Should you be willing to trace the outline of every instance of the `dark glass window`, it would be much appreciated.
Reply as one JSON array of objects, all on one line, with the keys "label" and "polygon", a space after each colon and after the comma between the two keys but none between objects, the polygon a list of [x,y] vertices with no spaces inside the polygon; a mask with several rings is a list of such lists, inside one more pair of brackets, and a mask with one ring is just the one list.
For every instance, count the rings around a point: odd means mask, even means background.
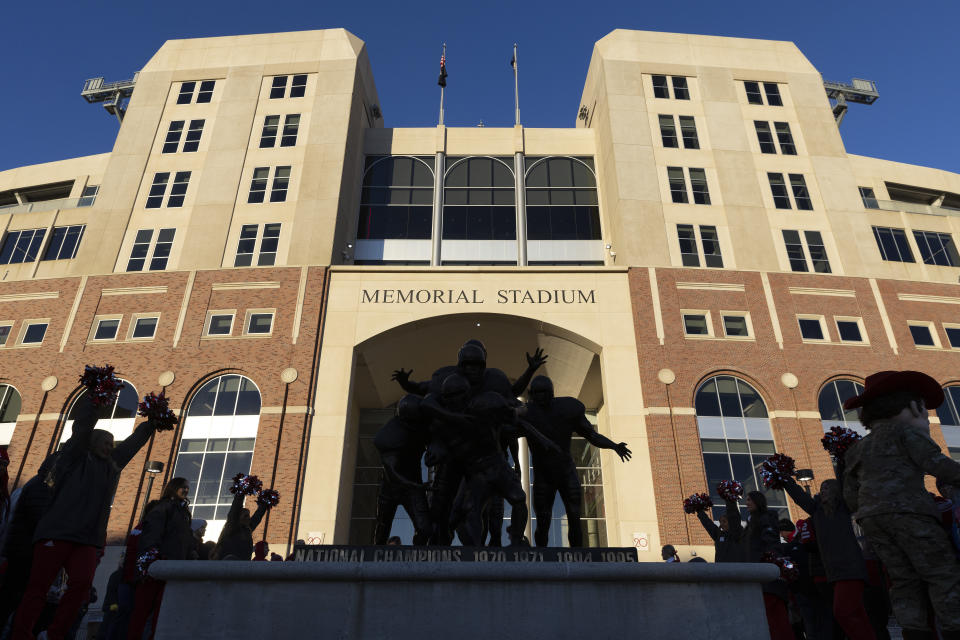
[{"label": "dark glass window", "polygon": [[653,75],[652,78],[653,82],[654,94],[655,98],[665,98],[669,99],[670,97],[666,76],[662,75]]},{"label": "dark glass window", "polygon": [[768,123],[763,121],[754,121],[756,131],[761,152],[767,154],[776,154],[776,148],[774,143],[773,136]]},{"label": "dark glass window", "polygon": [[785,182],[781,173],[768,173],[768,178],[770,183],[772,195],[774,200],[775,207],[779,209],[790,209],[791,205]]},{"label": "dark glass window", "polygon": [[271,90],[269,96],[270,99],[284,98],[288,76],[277,76],[272,79]]},{"label": "dark glass window", "polygon": [[529,240],[600,240],[601,234],[595,178],[592,169],[592,158],[551,157],[543,159],[529,159],[529,169],[526,178],[526,195],[527,235]]},{"label": "dark glass window", "polygon": [[139,230],[135,238],[135,242],[133,246],[126,270],[129,271],[142,271],[149,251],[150,243],[153,234],[153,230],[148,229],[146,230]]},{"label": "dark glass window", "polygon": [[281,223],[265,224],[258,259],[258,266],[271,266],[275,264],[281,228]]},{"label": "dark glass window", "polygon": [[797,210],[812,210],[813,206],[802,174],[789,174],[789,177]]},{"label": "dark glass window", "polygon": [[916,262],[909,247],[905,233],[902,229],[879,227],[874,226],[873,230],[882,258],[887,261]]},{"label": "dark glass window", "polygon": [[283,131],[280,143],[281,147],[295,146],[296,144],[300,119],[300,114],[292,114],[285,117]]},{"label": "dark glass window", "polygon": [[798,231],[783,229],[782,234],[784,239],[787,255],[791,266],[791,270],[795,272],[807,272],[808,268],[802,243]]},{"label": "dark glass window", "polygon": [[837,327],[840,340],[846,342],[863,342],[863,340],[858,322],[851,320],[837,320]]},{"label": "dark glass window", "polygon": [[668,178],[673,203],[688,203],[688,198],[683,169],[680,167],[667,167]]},{"label": "dark glass window", "polygon": [[0,384],[0,423],[15,423],[17,422],[22,402],[20,394],[12,385]]},{"label": "dark glass window", "polygon": [[805,231],[804,234],[814,271],[820,273],[831,273],[831,271],[821,233],[817,231]]},{"label": "dark glass window", "polygon": [[258,167],[254,169],[248,198],[248,203],[260,203],[264,202],[267,186],[270,168],[268,167]]},{"label": "dark glass window", "polygon": [[748,101],[751,104],[763,105],[763,100],[758,83],[749,81],[744,83],[745,88]]},{"label": "dark glass window", "polygon": [[136,319],[134,329],[131,337],[135,339],[144,339],[154,337],[158,322],[158,317],[142,317]]},{"label": "dark glass window", "polygon": [[725,335],[729,337],[745,337],[749,336],[749,331],[745,315],[723,315],[722,317]]},{"label": "dark glass window", "polygon": [[116,337],[120,321],[119,319],[106,319],[99,321],[94,336],[93,340],[114,340]]},{"label": "dark glass window", "polygon": [[293,75],[291,84],[290,93],[290,98],[302,97],[305,95],[305,91],[307,79],[307,75],[304,74]]},{"label": "dark glass window", "polygon": [[170,176],[170,172],[160,172],[155,174],[153,182],[150,189],[146,203],[146,208],[161,208],[163,199]]},{"label": "dark glass window", "polygon": [[264,124],[261,133],[261,137],[259,145],[260,148],[271,148],[275,145],[279,127],[280,117],[279,115],[267,115],[264,120]]},{"label": "dark glass window", "polygon": [[935,346],[935,342],[930,327],[927,325],[916,325],[910,324],[909,329],[916,346]]},{"label": "dark glass window", "polygon": [[215,81],[210,80],[208,81],[202,81],[200,84],[196,99],[196,103],[207,103],[211,102],[215,85]]},{"label": "dark glass window", "polygon": [[191,172],[187,171],[176,172],[167,202],[167,207],[181,207],[185,199],[185,195],[188,187]]},{"label": "dark glass window", "polygon": [[689,170],[693,199],[696,204],[710,205],[711,203],[706,179],[705,170],[698,168],[690,168]]},{"label": "dark glass window", "polygon": [[180,120],[176,121],[171,121],[161,152],[165,154],[170,153],[174,153],[177,151],[184,127],[185,121]]},{"label": "dark glass window", "polygon": [[819,319],[807,318],[798,318],[798,322],[801,335],[805,340],[824,340],[825,338],[821,321]]},{"label": "dark glass window", "polygon": [[782,101],[778,86],[776,83],[769,83],[765,82],[763,85],[767,100],[767,104],[771,106],[782,106]]},{"label": "dark glass window", "polygon": [[700,266],[697,244],[693,225],[678,224],[677,229],[681,256],[682,266],[695,267]]},{"label": "dark glass window", "polygon": [[[11,328],[10,324],[0,326],[0,346],[6,345],[8,339],[10,334]],[[4,420],[0,420],[0,422],[7,422]]]},{"label": "dark glass window", "polygon": [[78,202],[78,207],[88,207],[94,204],[99,189],[99,185],[89,185],[84,187],[82,194]]},{"label": "dark glass window", "polygon": [[879,205],[873,189],[868,187],[859,187],[859,191],[865,208],[872,209],[879,209]]},{"label": "dark glass window", "polygon": [[687,335],[709,335],[709,329],[706,316],[702,314],[683,314],[684,328],[684,333]]},{"label": "dark glass window", "polygon": [[787,155],[796,155],[797,153],[796,148],[788,122],[775,122],[774,125],[777,136],[780,146],[780,153]]},{"label": "dark glass window", "polygon": [[23,344],[39,344],[43,342],[48,325],[47,323],[30,323],[27,327],[21,342]]},{"label": "dark glass window", "polygon": [[403,156],[390,157],[368,157],[363,184],[357,239],[427,239],[431,238],[433,210],[433,157],[420,158]]},{"label": "dark glass window", "polygon": [[683,142],[684,148],[691,149],[699,149],[699,142],[695,122],[695,118],[691,116],[678,116]]},{"label": "dark glass window", "polygon": [[270,202],[283,202],[286,200],[290,177],[291,167],[287,166],[281,166],[275,168],[270,198]]},{"label": "dark glass window", "polygon": [[690,98],[689,91],[686,78],[681,76],[672,76],[672,82],[674,93],[674,98],[680,100],[689,100]]},{"label": "dark glass window", "polygon": [[74,258],[86,225],[75,225],[66,227],[55,227],[53,230],[51,240],[43,257],[43,260],[51,260],[72,259]]},{"label": "dark glass window", "polygon": [[185,82],[181,84],[177,102],[177,104],[189,104],[192,100],[194,91],[196,86],[196,82]]},{"label": "dark glass window", "polygon": [[259,225],[255,224],[251,224],[242,226],[235,259],[234,267],[240,267],[251,266],[257,238],[258,234]]},{"label": "dark glass window", "polygon": [[944,327],[945,332],[947,336],[949,344],[953,348],[960,348],[960,328],[956,327]]},{"label": "dark glass window", "polygon": [[9,232],[0,251],[0,264],[14,264],[32,262],[36,260],[43,242],[45,234],[45,229],[33,229]]},{"label": "dark glass window", "polygon": [[669,148],[678,148],[679,146],[673,115],[659,115],[659,122],[663,146]]},{"label": "dark glass window", "polygon": [[723,268],[723,261],[719,242],[715,226],[700,225],[700,233],[703,249],[705,264],[706,267],[715,268]]},{"label": "dark glass window", "polygon": [[183,152],[195,152],[198,150],[199,144],[201,138],[205,120],[202,119],[198,120],[191,120],[190,124],[183,147]]},{"label": "dark glass window", "polygon": [[926,264],[945,266],[960,266],[960,257],[950,234],[915,230],[914,235],[922,261]]},{"label": "dark glass window", "polygon": [[154,248],[149,270],[154,271],[164,270],[166,268],[175,234],[175,229],[168,228],[166,229],[160,229],[157,235],[157,240]]},{"label": "dark glass window", "polygon": [[270,334],[272,330],[273,317],[273,313],[255,313],[250,314],[247,329],[247,334]]},{"label": "dark glass window", "polygon": [[210,316],[207,334],[210,335],[230,335],[234,316],[231,314],[216,314]]}]

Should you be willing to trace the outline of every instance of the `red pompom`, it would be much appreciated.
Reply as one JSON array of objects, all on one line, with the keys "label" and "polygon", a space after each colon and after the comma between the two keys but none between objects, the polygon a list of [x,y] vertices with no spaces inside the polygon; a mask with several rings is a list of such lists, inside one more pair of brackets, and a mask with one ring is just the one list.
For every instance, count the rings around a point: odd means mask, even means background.
[{"label": "red pompom", "polygon": [[239,493],[246,495],[256,495],[262,488],[262,483],[256,475],[246,475],[242,473],[238,473],[233,479],[233,483],[229,491],[234,494]]},{"label": "red pompom", "polygon": [[696,493],[685,499],[683,505],[685,513],[690,514],[705,510],[713,506],[710,496],[706,493]]},{"label": "red pompom", "polygon": [[763,485],[767,488],[778,489],[782,489],[786,480],[794,475],[795,463],[793,459],[781,453],[777,453],[767,458],[761,465],[760,475]]},{"label": "red pompom", "polygon": [[853,430],[845,427],[834,426],[827,432],[821,440],[823,446],[836,460],[841,460],[849,448],[861,439],[860,434]]},{"label": "red pompom", "polygon": [[145,396],[138,406],[138,414],[146,418],[154,424],[156,431],[164,431],[173,430],[177,421],[177,417],[174,413],[168,406],[168,401],[163,392],[157,395],[152,392]]},{"label": "red pompom", "polygon": [[276,490],[270,489],[266,489],[259,492],[257,499],[257,504],[271,508],[277,505],[279,501],[279,494]]},{"label": "red pompom", "polygon": [[120,390],[124,385],[114,374],[114,367],[109,365],[102,367],[97,367],[86,365],[85,370],[79,381],[88,391],[92,403],[97,406],[111,405],[115,400]]},{"label": "red pompom", "polygon": [[724,480],[719,483],[717,487],[717,493],[723,500],[731,502],[737,502],[743,495],[743,484],[734,480]]},{"label": "red pompom", "polygon": [[762,554],[761,561],[776,564],[780,569],[780,578],[788,582],[793,582],[799,578],[799,572],[793,562],[789,559],[778,555],[771,551],[767,551]]},{"label": "red pompom", "polygon": [[152,547],[138,556],[136,563],[137,570],[141,576],[146,577],[148,576],[148,571],[151,564],[160,558],[159,550],[155,547]]}]

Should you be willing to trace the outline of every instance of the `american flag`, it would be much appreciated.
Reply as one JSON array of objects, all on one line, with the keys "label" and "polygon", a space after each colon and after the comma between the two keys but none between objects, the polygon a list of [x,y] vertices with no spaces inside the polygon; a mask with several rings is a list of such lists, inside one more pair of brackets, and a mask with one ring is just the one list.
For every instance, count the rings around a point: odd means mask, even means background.
[{"label": "american flag", "polygon": [[440,68],[440,74],[438,80],[438,85],[442,87],[446,87],[447,70],[445,64],[445,53],[441,55]]}]

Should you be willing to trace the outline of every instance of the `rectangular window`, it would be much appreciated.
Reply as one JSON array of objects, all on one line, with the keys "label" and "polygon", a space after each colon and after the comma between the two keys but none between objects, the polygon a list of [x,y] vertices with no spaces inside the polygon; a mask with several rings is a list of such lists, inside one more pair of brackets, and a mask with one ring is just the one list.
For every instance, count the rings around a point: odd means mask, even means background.
[{"label": "rectangular window", "polygon": [[205,121],[203,118],[198,120],[191,120],[182,151],[185,152],[196,152],[198,149]]},{"label": "rectangular window", "polygon": [[283,131],[280,143],[280,147],[286,147],[295,146],[297,138],[300,119],[300,114],[292,114],[285,117]]},{"label": "rectangular window", "polygon": [[793,272],[805,272],[809,271],[803,247],[798,231],[784,229],[782,232],[790,265]]},{"label": "rectangular window", "polygon": [[260,226],[256,224],[242,225],[234,267],[252,266],[254,255],[259,254],[257,266],[271,266],[275,264],[281,225],[280,223],[263,224],[263,233],[258,246],[258,239]]},{"label": "rectangular window", "polygon": [[6,237],[2,247],[0,247],[0,264],[18,264],[36,261],[45,236],[45,229],[34,229],[9,232]]},{"label": "rectangular window", "polygon": [[202,81],[200,84],[196,99],[196,103],[210,103],[212,99],[212,95],[215,87],[215,81],[211,80],[207,81]]},{"label": "rectangular window", "polygon": [[280,117],[279,115],[267,115],[264,120],[259,147],[262,148],[273,148],[275,144],[278,132]]},{"label": "rectangular window", "polygon": [[744,84],[748,101],[751,104],[763,105],[763,100],[762,95],[759,87],[759,83],[748,81],[743,83]]},{"label": "rectangular window", "polygon": [[749,337],[749,327],[746,315],[738,314],[722,314],[722,319],[725,337]]},{"label": "rectangular window", "polygon": [[852,319],[836,319],[838,334],[841,342],[864,342],[859,321]]},{"label": "rectangular window", "polygon": [[285,96],[286,85],[288,77],[286,76],[275,76],[272,80],[271,90],[269,96],[270,99],[279,99]]},{"label": "rectangular window", "polygon": [[879,209],[879,205],[873,189],[869,187],[859,187],[859,192],[865,208],[872,209]]},{"label": "rectangular window", "polygon": [[284,202],[286,199],[291,168],[287,166],[275,168],[270,198],[270,202]]},{"label": "rectangular window", "polygon": [[93,340],[105,340],[103,341],[114,340],[116,337],[120,322],[120,319],[99,319],[97,323],[93,338]]},{"label": "rectangular window", "polygon": [[248,197],[248,203],[260,203],[264,202],[267,186],[270,168],[268,167],[258,167],[254,169],[250,190]]},{"label": "rectangular window", "polygon": [[[952,348],[960,348],[960,327],[956,326],[946,326],[945,324],[944,329],[949,343]],[[2,345],[1,341],[0,345]]]},{"label": "rectangular window", "polygon": [[667,171],[672,200],[675,203],[687,203],[688,199],[683,168],[679,167],[668,167]]},{"label": "rectangular window", "polygon": [[809,318],[799,317],[798,322],[802,338],[805,340],[826,341],[822,318]]},{"label": "rectangular window", "polygon": [[[198,83],[195,81],[181,83],[177,104],[190,104],[193,99],[194,93],[197,88]],[[196,96],[196,103],[211,103],[215,82],[216,81],[210,80],[208,81],[203,81],[199,83],[199,90]]]},{"label": "rectangular window", "polygon": [[129,339],[140,339],[144,340],[151,339],[155,336],[159,318],[155,316],[149,316],[147,317],[137,317],[135,322]]},{"label": "rectangular window", "polygon": [[[272,81],[269,99],[279,99],[285,97],[289,76],[275,76]],[[293,75],[290,85],[290,89],[289,98],[304,97],[307,78],[306,74]]]},{"label": "rectangular window", "polygon": [[692,267],[700,267],[699,253],[693,225],[678,224],[677,228],[682,264],[683,266]]},{"label": "rectangular window", "polygon": [[183,82],[181,85],[177,101],[177,104],[189,104],[192,100],[196,85],[196,82]]},{"label": "rectangular window", "polygon": [[52,237],[43,258],[44,261],[51,260],[73,259],[76,255],[77,250],[86,225],[74,225],[65,227],[55,227],[52,232]]},{"label": "rectangular window", "polygon": [[768,123],[764,121],[754,121],[756,131],[761,152],[765,154],[776,154],[776,149],[770,127]]},{"label": "rectangular window", "polygon": [[166,268],[175,235],[175,228],[159,229],[156,238],[156,243],[152,245],[153,229],[138,230],[126,270],[130,272],[143,270],[149,258],[149,270],[154,271],[162,270]]},{"label": "rectangular window", "polygon": [[664,148],[678,148],[679,146],[673,115],[659,115],[659,122],[662,141]]},{"label": "rectangular window", "polygon": [[242,267],[251,266],[258,233],[259,225],[255,224],[242,226],[234,265],[236,267]]},{"label": "rectangular window", "polygon": [[307,80],[307,74],[299,74],[293,76],[291,81],[290,94],[290,98],[302,97],[305,95],[305,91]]},{"label": "rectangular window", "polygon": [[805,231],[804,234],[814,271],[820,273],[831,273],[831,271],[821,233],[818,231]]},{"label": "rectangular window", "polygon": [[150,242],[153,234],[153,230],[138,230],[129,261],[128,260],[127,271],[142,271],[150,246]]},{"label": "rectangular window", "polygon": [[176,173],[174,179],[167,202],[167,207],[181,207],[185,199],[185,195],[187,190],[191,173],[190,171],[181,171]]},{"label": "rectangular window", "polygon": [[723,262],[716,227],[712,226],[700,225],[700,233],[706,267],[715,268],[723,268]]},{"label": "rectangular window", "polygon": [[20,343],[25,345],[28,344],[42,344],[46,332],[48,327],[48,323],[28,323],[26,326]]},{"label": "rectangular window", "polygon": [[783,104],[777,83],[771,83],[765,82],[763,85],[767,100],[767,104],[771,106],[782,106]]},{"label": "rectangular window", "polygon": [[168,228],[159,230],[150,265],[150,271],[164,270],[166,268],[172,245],[175,233],[175,229]]},{"label": "rectangular window", "polygon": [[176,153],[178,148],[185,124],[185,121],[181,120],[177,120],[170,123],[163,147],[161,153],[165,154],[170,153]]},{"label": "rectangular window", "polygon": [[232,332],[232,327],[234,314],[210,314],[207,327],[207,335],[230,335]]},{"label": "rectangular window", "polygon": [[776,208],[781,209],[791,209],[791,205],[785,182],[781,173],[767,173],[774,202]]},{"label": "rectangular window", "polygon": [[797,210],[812,210],[813,206],[802,174],[789,174],[790,181]]},{"label": "rectangular window", "polygon": [[796,148],[788,122],[774,122],[775,129],[780,147],[780,153],[787,155],[796,155],[797,153]]},{"label": "rectangular window", "polygon": [[0,347],[5,346],[8,340],[11,331],[12,325],[6,324],[8,325],[0,325]]},{"label": "rectangular window", "polygon": [[926,264],[945,266],[960,266],[960,257],[950,234],[915,230],[914,235],[922,261]]},{"label": "rectangular window", "polygon": [[672,82],[674,93],[674,98],[680,100],[689,100],[690,98],[689,91],[686,78],[681,76],[672,76]]},{"label": "rectangular window", "polygon": [[78,207],[88,207],[94,204],[99,189],[99,185],[89,185],[84,187],[82,194],[78,202]]},{"label": "rectangular window", "polygon": [[668,99],[670,98],[666,75],[654,75],[652,77],[654,92],[654,96],[657,98],[664,98]]},{"label": "rectangular window", "polygon": [[916,323],[908,325],[915,345],[918,346],[937,346],[929,323]]},{"label": "rectangular window", "polygon": [[159,172],[155,174],[148,196],[146,203],[146,208],[161,208],[167,185],[170,178],[170,172]]},{"label": "rectangular window", "polygon": [[705,170],[698,168],[690,168],[689,170],[693,200],[695,204],[710,205],[711,203],[706,179]]},{"label": "rectangular window", "polygon": [[683,313],[684,332],[687,336],[701,336],[710,335],[709,318],[707,314],[699,313]]},{"label": "rectangular window", "polygon": [[280,223],[265,224],[258,259],[258,266],[271,266],[275,264],[281,227]]},{"label": "rectangular window", "polygon": [[246,329],[246,333],[250,335],[267,335],[271,333],[274,314],[271,312],[257,312],[255,313],[249,313]]},{"label": "rectangular window", "polygon": [[689,149],[700,149],[695,122],[695,118],[691,116],[678,116],[683,143],[684,148]]},{"label": "rectangular window", "polygon": [[882,259],[886,261],[915,262],[905,234],[902,229],[881,227],[873,226],[873,231]]}]

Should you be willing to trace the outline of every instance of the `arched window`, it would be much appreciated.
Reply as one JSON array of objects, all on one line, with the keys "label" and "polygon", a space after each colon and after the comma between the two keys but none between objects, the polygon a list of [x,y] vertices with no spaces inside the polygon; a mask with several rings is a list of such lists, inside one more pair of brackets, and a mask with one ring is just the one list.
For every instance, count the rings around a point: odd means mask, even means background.
[{"label": "arched window", "polygon": [[601,233],[596,183],[593,171],[593,160],[589,158],[550,157],[529,162],[526,180],[526,211],[528,240],[601,240]]},{"label": "arched window", "polygon": [[390,157],[367,157],[366,172],[364,176],[357,240],[408,239],[427,239],[431,238],[434,181],[433,172],[434,159],[430,157],[423,158],[402,156]]},{"label": "arched window", "polygon": [[[697,391],[695,399],[696,418],[700,437],[708,486],[715,505],[723,505],[722,501],[716,493],[716,486],[721,480],[733,479],[743,483],[745,493],[758,490],[764,492],[770,509],[786,511],[786,497],[784,491],[764,489],[759,480],[759,468],[763,461],[776,451],[765,404],[757,391],[744,381],[728,375],[719,375],[704,382]],[[741,511],[746,518],[746,509],[742,507]]]},{"label": "arched window", "polygon": [[516,240],[516,215],[513,158],[470,157],[466,158],[451,158],[445,179],[442,233],[443,240]]},{"label": "arched window", "polygon": [[[139,397],[136,389],[129,381],[121,379],[123,386],[120,390],[115,401],[111,404],[100,406],[97,411],[98,420],[95,428],[109,431],[114,437],[115,441],[119,441],[128,437],[133,431],[135,425],[139,401]],[[72,434],[72,428],[79,401],[87,395],[88,391],[84,390],[71,405],[60,440],[61,444],[67,441]]]},{"label": "arched window", "polygon": [[13,386],[6,384],[0,384],[0,445],[6,445],[10,443],[17,421],[21,406],[21,397],[19,393]]},{"label": "arched window", "polygon": [[173,473],[173,477],[185,477],[190,483],[190,495],[194,517],[208,520],[207,538],[216,539],[229,510],[233,497],[229,491],[232,478],[238,473],[249,473],[257,434],[262,396],[253,381],[240,375],[229,374],[217,377],[204,384],[190,402],[183,428],[183,432]]},{"label": "arched window", "polygon": [[942,432],[947,444],[950,456],[956,460],[960,460],[960,386],[948,386],[943,388],[945,398],[943,404],[935,410],[940,420]]},{"label": "arched window", "polygon": [[857,409],[844,411],[843,404],[849,399],[863,393],[864,387],[860,383],[849,380],[834,380],[823,387],[818,398],[819,411],[825,432],[835,426],[850,428],[856,431],[862,435],[866,435],[866,431],[859,422]]}]

